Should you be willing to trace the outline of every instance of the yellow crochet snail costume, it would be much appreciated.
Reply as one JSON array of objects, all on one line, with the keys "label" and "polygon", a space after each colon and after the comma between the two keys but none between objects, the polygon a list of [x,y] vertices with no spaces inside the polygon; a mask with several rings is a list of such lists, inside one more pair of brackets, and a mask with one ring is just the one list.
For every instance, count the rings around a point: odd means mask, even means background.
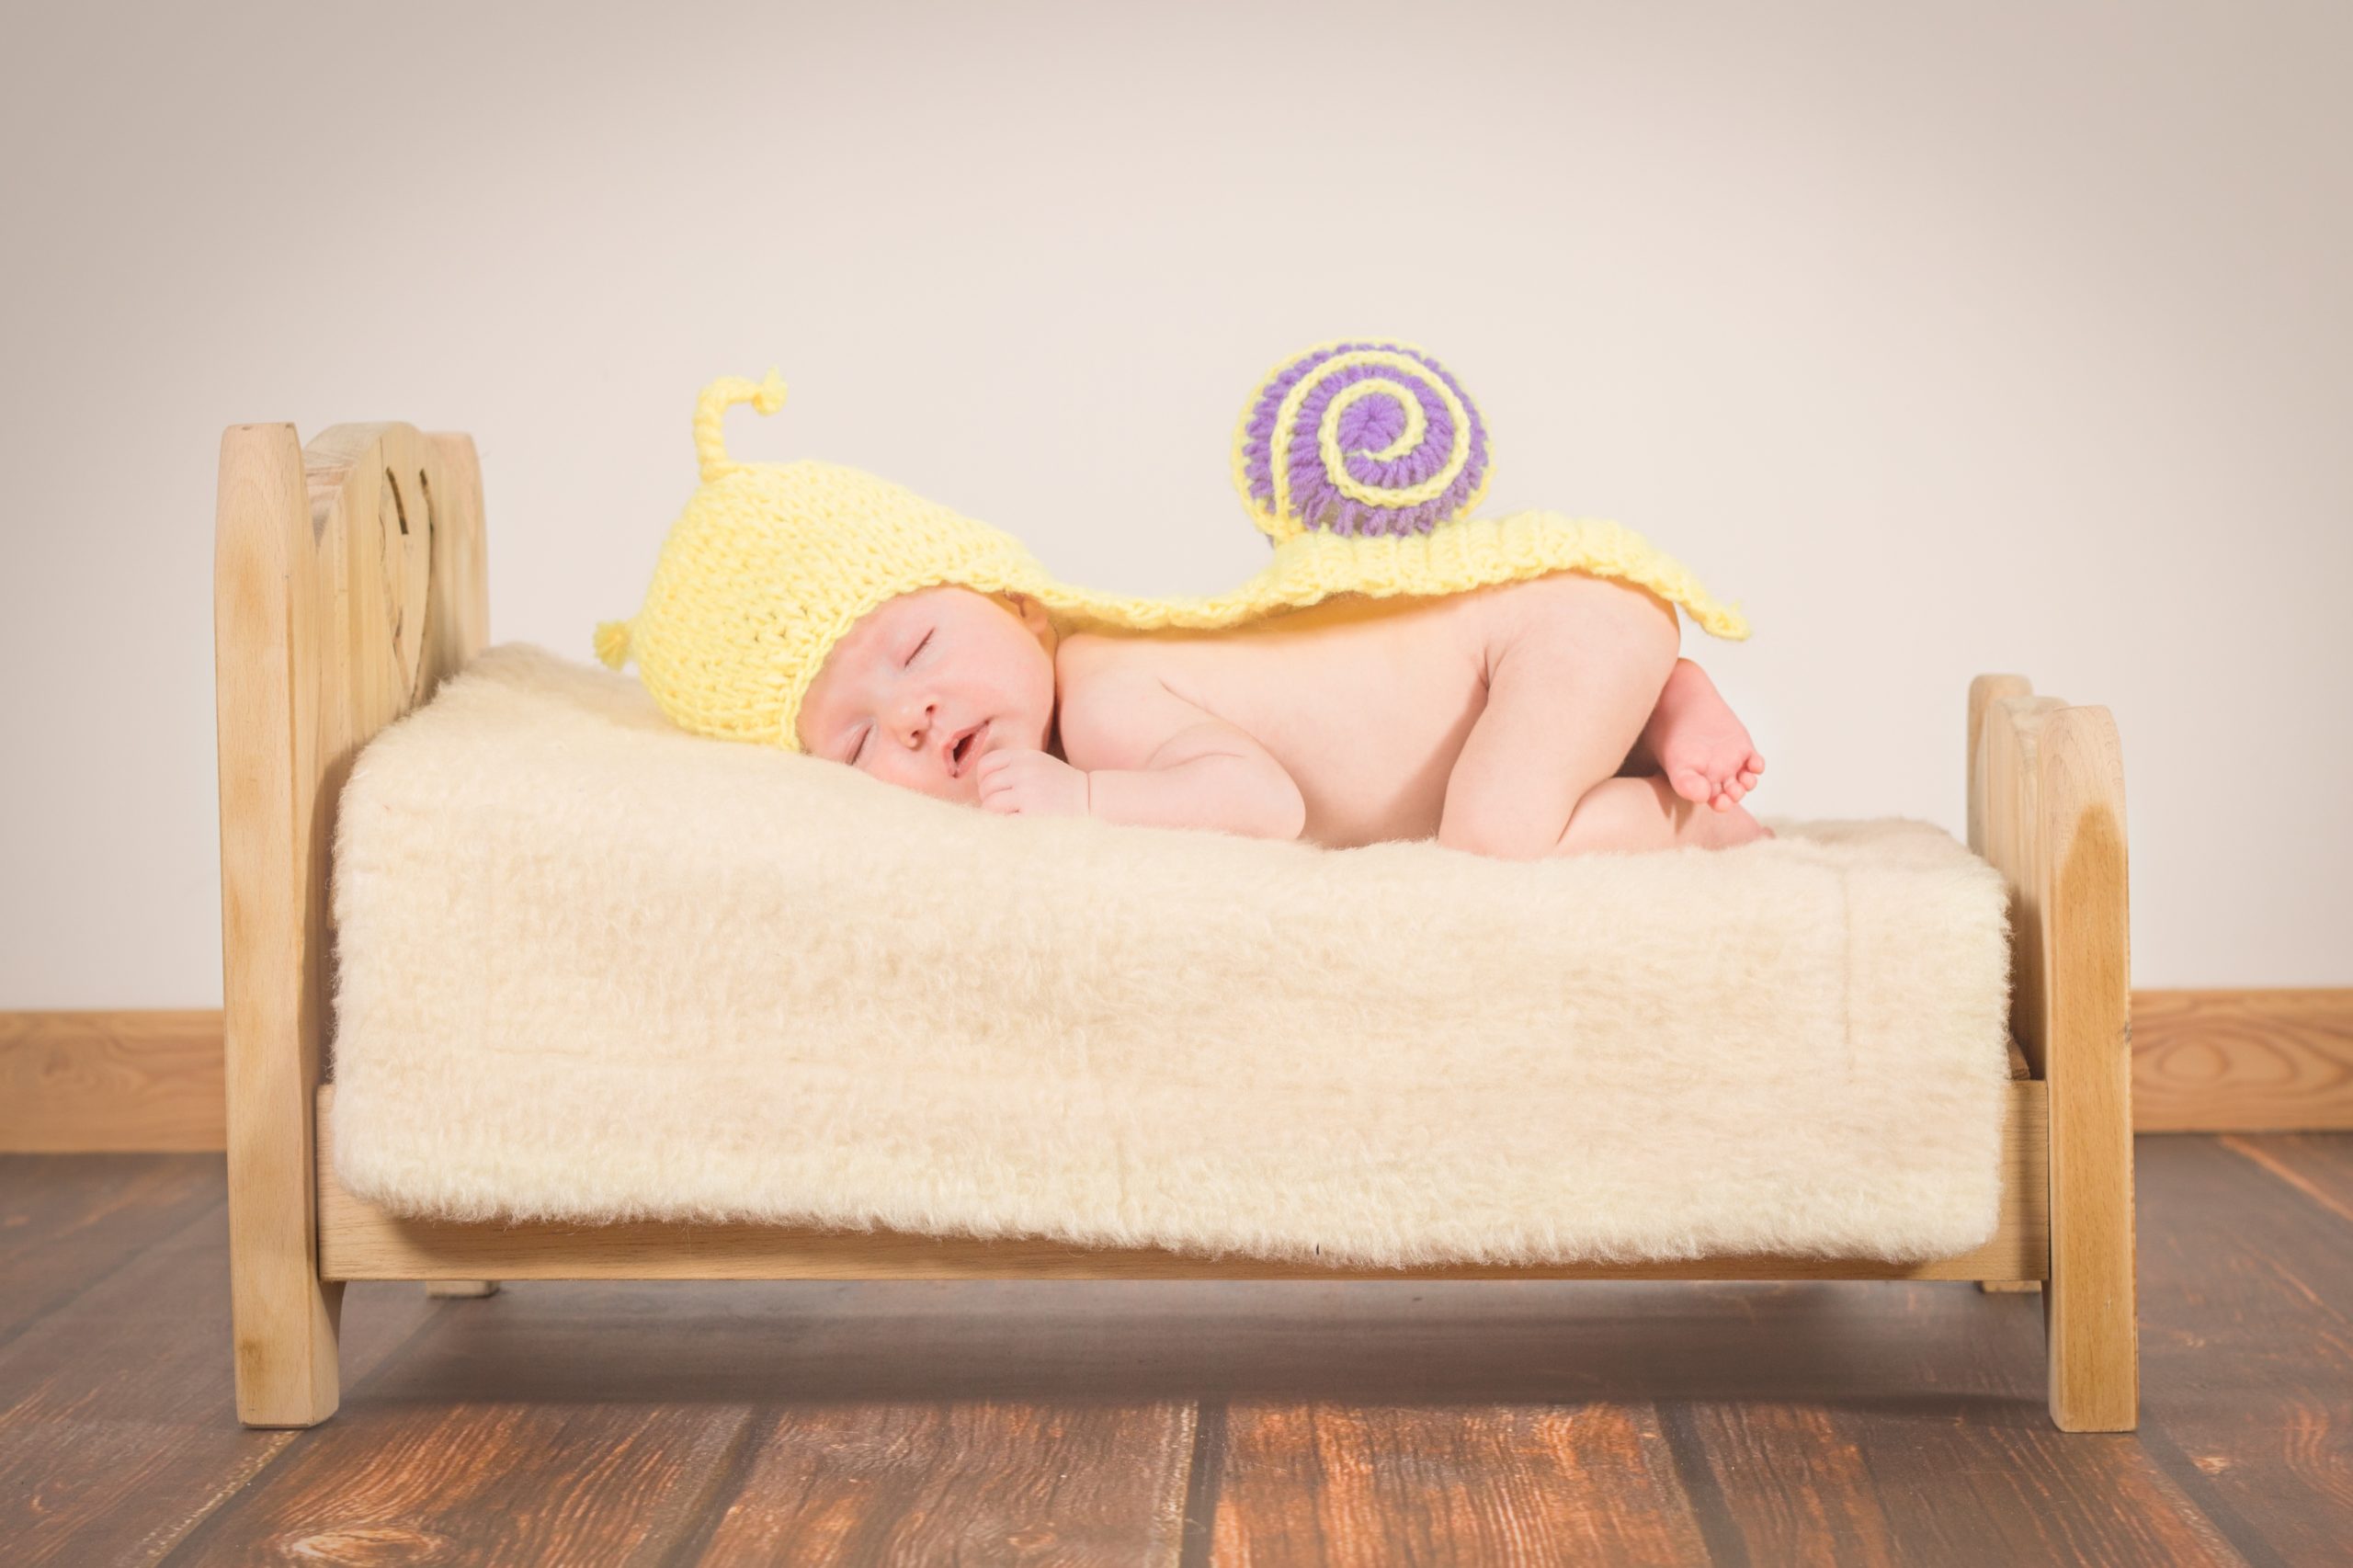
[{"label": "yellow crochet snail costume", "polygon": [[631,620],[601,622],[593,640],[598,658],[616,670],[633,655],[644,684],[671,720],[688,732],[801,751],[795,725],[803,697],[830,651],[861,616],[893,597],[939,584],[1029,595],[1044,604],[1057,631],[1230,628],[1347,592],[1370,597],[1441,595],[1569,569],[1634,582],[1681,606],[1696,623],[1719,638],[1744,639],[1749,631],[1737,608],[1717,604],[1683,566],[1619,524],[1540,511],[1471,517],[1490,476],[1484,421],[1443,366],[1409,345],[1370,341],[1322,344],[1278,365],[1244,410],[1232,450],[1235,483],[1256,524],[1274,543],[1272,562],[1233,590],[1211,597],[1157,599],[1106,595],[1058,581],[1012,536],[861,471],[809,459],[773,464],[730,460],[721,433],[724,411],[743,401],[771,415],[786,400],[781,379],[721,378],[701,390],[693,426],[702,482],[666,537],[643,606]]}]

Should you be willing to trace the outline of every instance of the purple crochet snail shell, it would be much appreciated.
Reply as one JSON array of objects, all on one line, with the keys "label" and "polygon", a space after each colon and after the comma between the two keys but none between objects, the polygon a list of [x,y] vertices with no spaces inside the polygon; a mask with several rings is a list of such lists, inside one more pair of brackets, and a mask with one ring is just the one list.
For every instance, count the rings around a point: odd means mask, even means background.
[{"label": "purple crochet snail shell", "polygon": [[1279,541],[1306,529],[1352,536],[1399,536],[1422,533],[1467,513],[1483,494],[1488,476],[1488,441],[1483,421],[1455,379],[1431,355],[1396,342],[1359,341],[1322,345],[1285,362],[1264,381],[1244,411],[1234,445],[1234,481],[1259,528]]}]

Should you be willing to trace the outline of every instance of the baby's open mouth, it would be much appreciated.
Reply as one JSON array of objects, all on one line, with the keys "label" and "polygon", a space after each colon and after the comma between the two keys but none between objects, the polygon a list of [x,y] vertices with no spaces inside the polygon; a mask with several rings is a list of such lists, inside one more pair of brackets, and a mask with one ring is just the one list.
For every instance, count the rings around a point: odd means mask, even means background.
[{"label": "baby's open mouth", "polygon": [[977,753],[979,739],[985,733],[989,722],[983,720],[982,723],[958,736],[951,748],[951,777],[961,777],[964,774],[967,759]]}]

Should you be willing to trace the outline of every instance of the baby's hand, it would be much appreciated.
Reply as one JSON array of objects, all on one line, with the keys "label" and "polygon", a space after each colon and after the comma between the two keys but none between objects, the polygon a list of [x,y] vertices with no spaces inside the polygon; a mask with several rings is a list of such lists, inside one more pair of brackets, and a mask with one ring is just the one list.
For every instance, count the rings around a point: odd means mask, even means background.
[{"label": "baby's hand", "polygon": [[977,775],[980,802],[983,809],[1006,814],[1088,815],[1087,773],[1041,750],[1008,748],[988,752],[978,760]]}]

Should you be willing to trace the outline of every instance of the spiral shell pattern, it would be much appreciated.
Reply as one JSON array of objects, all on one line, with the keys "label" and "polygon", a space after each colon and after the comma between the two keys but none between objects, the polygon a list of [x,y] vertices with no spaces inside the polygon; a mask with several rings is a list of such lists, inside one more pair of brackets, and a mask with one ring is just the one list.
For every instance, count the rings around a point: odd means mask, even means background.
[{"label": "spiral shell pattern", "polygon": [[1437,525],[1467,514],[1485,491],[1489,467],[1487,433],[1481,416],[1452,375],[1428,354],[1403,343],[1369,341],[1324,344],[1289,359],[1264,380],[1241,416],[1234,449],[1234,481],[1259,528],[1278,541],[1307,529],[1354,536],[1400,536],[1427,532]]}]

